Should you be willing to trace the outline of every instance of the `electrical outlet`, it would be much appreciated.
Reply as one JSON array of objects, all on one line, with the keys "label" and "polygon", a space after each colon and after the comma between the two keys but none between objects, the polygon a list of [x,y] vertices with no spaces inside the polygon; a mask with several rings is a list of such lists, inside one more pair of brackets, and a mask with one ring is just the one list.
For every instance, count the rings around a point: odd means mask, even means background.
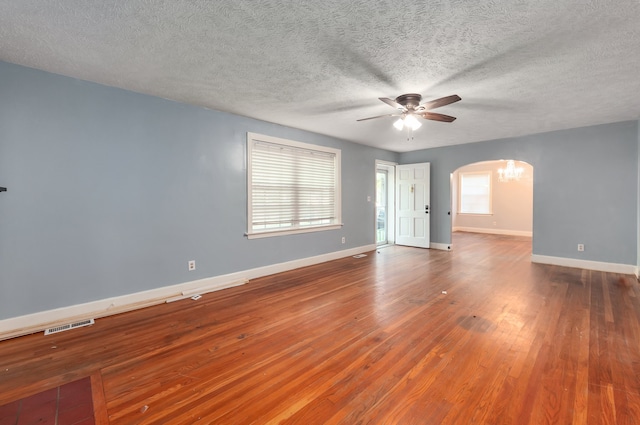
[{"label": "electrical outlet", "polygon": [[195,260],[190,260],[188,263],[188,271],[194,271],[196,269]]},{"label": "electrical outlet", "polygon": [[346,243],[346,237],[343,236],[341,240],[341,243],[344,244]]},{"label": "electrical outlet", "polygon": [[584,251],[585,249],[585,248],[584,244],[578,244],[577,246],[577,250],[580,252]]}]

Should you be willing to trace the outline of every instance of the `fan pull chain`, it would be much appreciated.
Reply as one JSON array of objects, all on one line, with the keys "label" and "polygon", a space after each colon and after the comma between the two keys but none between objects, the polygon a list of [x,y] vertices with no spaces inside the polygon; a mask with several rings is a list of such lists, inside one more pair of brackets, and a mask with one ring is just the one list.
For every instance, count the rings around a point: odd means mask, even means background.
[{"label": "fan pull chain", "polygon": [[407,127],[407,142],[412,142],[414,139],[413,133],[413,129],[411,127]]}]

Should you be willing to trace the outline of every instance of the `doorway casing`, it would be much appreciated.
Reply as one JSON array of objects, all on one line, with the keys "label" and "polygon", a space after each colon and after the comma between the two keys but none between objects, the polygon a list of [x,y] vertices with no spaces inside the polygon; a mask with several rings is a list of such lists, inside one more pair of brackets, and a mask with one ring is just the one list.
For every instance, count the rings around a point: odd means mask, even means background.
[{"label": "doorway casing", "polygon": [[[479,233],[532,237],[533,219],[533,182],[534,168],[530,163],[520,160],[515,160],[518,165],[524,168],[524,175],[518,181],[510,182],[499,181],[499,168],[503,168],[507,164],[507,159],[490,159],[462,165],[450,173],[450,188],[451,242],[449,250],[453,248],[453,232],[458,231],[465,231]],[[493,173],[491,186],[497,191],[491,193],[491,214],[464,214],[466,217],[458,216],[459,212],[460,195],[459,176],[462,169],[472,174],[480,171]]]},{"label": "doorway casing", "polygon": [[[375,160],[376,192],[376,198],[374,204],[374,239],[377,245],[395,244],[395,173],[396,163],[380,160]],[[385,175],[386,179],[386,187],[383,193],[379,193],[378,186],[378,177],[379,173]],[[382,238],[378,236],[379,230],[384,233],[386,240],[381,240]],[[384,211],[384,217],[378,215],[383,207]],[[378,228],[382,223],[384,226],[384,230]]]}]

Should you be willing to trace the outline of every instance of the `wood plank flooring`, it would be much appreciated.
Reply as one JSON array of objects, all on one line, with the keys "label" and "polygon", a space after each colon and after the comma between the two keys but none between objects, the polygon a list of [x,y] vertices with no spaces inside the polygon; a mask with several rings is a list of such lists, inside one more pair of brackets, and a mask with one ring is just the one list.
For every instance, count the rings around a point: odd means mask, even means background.
[{"label": "wood plank flooring", "polygon": [[45,337],[42,333],[0,342],[0,405],[89,375],[101,387],[110,424],[545,424],[640,424],[640,291],[634,276],[534,264],[530,263],[531,239],[504,236],[455,233],[453,252],[392,246],[374,251],[359,260],[351,257],[251,281],[243,286],[209,294],[197,301],[185,300],[97,320],[95,325]]}]

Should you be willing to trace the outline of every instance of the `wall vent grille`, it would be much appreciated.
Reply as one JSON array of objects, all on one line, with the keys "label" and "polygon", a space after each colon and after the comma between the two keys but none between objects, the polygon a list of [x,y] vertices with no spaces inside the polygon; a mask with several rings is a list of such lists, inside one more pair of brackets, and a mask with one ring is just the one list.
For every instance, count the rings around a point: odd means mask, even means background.
[{"label": "wall vent grille", "polygon": [[51,328],[45,330],[44,334],[47,335],[53,334],[80,327],[89,326],[95,323],[94,319],[90,319],[68,324],[66,324],[59,326]]}]

